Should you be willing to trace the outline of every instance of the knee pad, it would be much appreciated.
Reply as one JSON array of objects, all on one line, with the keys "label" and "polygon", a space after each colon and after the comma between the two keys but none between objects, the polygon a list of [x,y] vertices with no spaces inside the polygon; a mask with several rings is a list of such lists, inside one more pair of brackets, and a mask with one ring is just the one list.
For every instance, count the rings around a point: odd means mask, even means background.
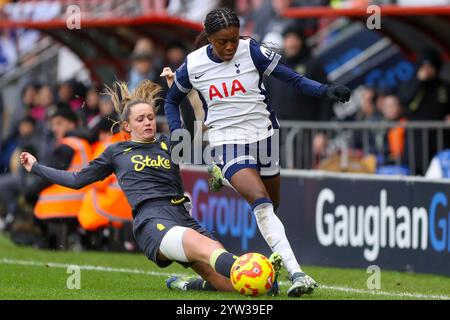
[{"label": "knee pad", "polygon": [[189,228],[179,226],[175,226],[170,229],[165,235],[162,240],[159,248],[160,252],[167,258],[174,261],[185,262],[189,262],[186,256],[183,245],[183,238],[184,232]]}]

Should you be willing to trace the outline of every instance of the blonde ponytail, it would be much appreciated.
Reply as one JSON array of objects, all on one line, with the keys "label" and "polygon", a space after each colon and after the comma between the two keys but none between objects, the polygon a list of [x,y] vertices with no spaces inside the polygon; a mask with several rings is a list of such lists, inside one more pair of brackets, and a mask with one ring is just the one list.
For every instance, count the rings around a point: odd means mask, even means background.
[{"label": "blonde ponytail", "polygon": [[115,110],[119,116],[119,120],[115,122],[113,128],[117,123],[122,127],[123,122],[128,120],[130,112],[130,108],[134,105],[141,103],[145,103],[149,105],[154,109],[155,116],[159,108],[155,105],[157,100],[161,99],[158,95],[162,90],[161,86],[149,80],[145,80],[140,83],[136,89],[131,92],[129,90],[126,82],[121,82],[117,81],[113,83],[112,88],[105,84],[105,90],[102,94],[110,96]]}]

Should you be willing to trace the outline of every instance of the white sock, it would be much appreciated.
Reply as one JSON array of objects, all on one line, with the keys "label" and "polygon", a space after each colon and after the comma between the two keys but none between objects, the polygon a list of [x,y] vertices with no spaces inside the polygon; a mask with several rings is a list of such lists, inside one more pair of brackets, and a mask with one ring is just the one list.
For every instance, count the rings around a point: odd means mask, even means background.
[{"label": "white sock", "polygon": [[283,264],[291,276],[297,272],[303,272],[295,257],[285,233],[285,229],[279,218],[275,215],[272,203],[265,202],[255,207],[253,211],[255,215],[258,226],[261,233],[273,252],[278,252],[281,256]]}]

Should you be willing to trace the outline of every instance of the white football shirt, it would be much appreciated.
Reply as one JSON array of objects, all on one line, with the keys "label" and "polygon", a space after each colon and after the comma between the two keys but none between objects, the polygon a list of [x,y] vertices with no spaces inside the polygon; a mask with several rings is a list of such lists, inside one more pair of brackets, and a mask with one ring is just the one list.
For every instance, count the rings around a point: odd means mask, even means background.
[{"label": "white football shirt", "polygon": [[278,122],[271,108],[270,108],[263,83],[263,77],[270,75],[280,60],[280,55],[262,46],[250,39],[241,39],[232,61],[220,61],[212,53],[211,45],[204,46],[189,54],[185,62],[177,71],[175,75],[175,83],[179,90],[185,93],[189,92],[192,88],[198,91],[203,102],[207,107],[205,111],[206,117],[205,124],[209,129],[209,142],[212,147],[224,144],[238,144],[251,143],[267,138],[273,134],[273,129],[279,127]]}]

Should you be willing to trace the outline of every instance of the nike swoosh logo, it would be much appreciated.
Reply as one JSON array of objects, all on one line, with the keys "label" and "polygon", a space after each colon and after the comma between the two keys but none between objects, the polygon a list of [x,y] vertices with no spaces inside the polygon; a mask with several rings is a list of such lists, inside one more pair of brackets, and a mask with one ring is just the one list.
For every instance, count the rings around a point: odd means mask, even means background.
[{"label": "nike swoosh logo", "polygon": [[199,75],[194,76],[195,79],[199,79],[200,78],[204,75],[206,74],[204,73]]},{"label": "nike swoosh logo", "polygon": [[275,249],[274,248],[277,244],[281,242],[281,240],[280,240],[272,246],[271,245],[271,249]]}]

